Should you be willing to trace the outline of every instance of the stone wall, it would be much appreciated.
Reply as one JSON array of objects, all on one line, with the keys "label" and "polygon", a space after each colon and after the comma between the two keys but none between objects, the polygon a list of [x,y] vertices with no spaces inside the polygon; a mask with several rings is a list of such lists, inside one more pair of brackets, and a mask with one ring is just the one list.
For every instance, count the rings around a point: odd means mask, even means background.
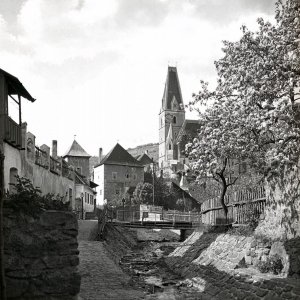
[{"label": "stone wall", "polygon": [[5,210],[4,226],[5,244],[4,252],[5,256],[5,270],[7,289],[7,295],[8,299],[43,299],[47,300],[64,299],[75,299],[80,289],[80,276],[77,269],[79,263],[77,238],[78,230],[78,226],[76,218],[74,214],[69,212],[53,211],[47,211],[41,214],[40,219],[22,215],[18,216],[10,210]]},{"label": "stone wall", "polygon": [[[185,278],[184,284],[191,288],[195,289],[201,293],[201,299],[214,299],[218,300],[231,299],[262,299],[266,300],[283,299],[300,299],[300,290],[299,269],[294,266],[300,266],[299,257],[299,240],[289,240],[285,243],[279,244],[273,243],[267,247],[266,244],[259,242],[253,237],[248,237],[239,235],[195,232],[187,239],[166,258],[166,262],[171,269]],[[261,273],[251,264],[247,265],[244,258],[249,257],[249,249],[256,255],[257,259],[263,255],[271,255],[276,253],[285,258],[283,273],[276,275],[269,273]]]}]

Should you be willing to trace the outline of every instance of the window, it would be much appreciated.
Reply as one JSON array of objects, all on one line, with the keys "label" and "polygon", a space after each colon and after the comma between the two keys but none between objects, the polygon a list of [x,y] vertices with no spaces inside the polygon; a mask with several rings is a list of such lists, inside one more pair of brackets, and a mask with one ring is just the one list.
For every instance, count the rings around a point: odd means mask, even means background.
[{"label": "window", "polygon": [[86,191],[85,194],[85,203],[88,203],[88,197],[87,199],[88,195]]},{"label": "window", "polygon": [[14,184],[18,183],[17,182],[17,178],[18,172],[17,168],[10,168],[10,175],[9,192],[12,193],[16,193],[16,189]]},{"label": "window", "polygon": [[173,116],[173,123],[176,124],[176,116]]},{"label": "window", "polygon": [[170,143],[169,146],[169,150],[173,149],[172,148]]},{"label": "window", "polygon": [[117,179],[117,172],[112,172],[112,179],[115,180]]},{"label": "window", "polygon": [[128,173],[126,173],[125,176],[125,178],[129,179],[128,178],[130,177]]}]

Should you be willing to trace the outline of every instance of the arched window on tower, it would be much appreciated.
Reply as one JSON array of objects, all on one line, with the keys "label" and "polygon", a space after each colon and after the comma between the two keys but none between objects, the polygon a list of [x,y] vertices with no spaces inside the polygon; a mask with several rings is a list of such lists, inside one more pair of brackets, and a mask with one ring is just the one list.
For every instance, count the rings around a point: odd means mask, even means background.
[{"label": "arched window on tower", "polygon": [[9,187],[9,191],[11,194],[16,193],[16,189],[15,185],[17,182],[18,169],[13,167],[14,168],[10,168],[10,178]]},{"label": "arched window on tower", "polygon": [[176,116],[173,116],[173,123],[176,124]]},{"label": "arched window on tower", "polygon": [[172,150],[172,147],[170,143],[169,146],[169,150]]}]

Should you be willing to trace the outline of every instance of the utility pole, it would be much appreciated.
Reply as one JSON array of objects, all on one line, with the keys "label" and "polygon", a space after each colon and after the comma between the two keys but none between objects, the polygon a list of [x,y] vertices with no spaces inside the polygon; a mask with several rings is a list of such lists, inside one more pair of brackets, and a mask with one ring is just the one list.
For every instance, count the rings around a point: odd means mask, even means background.
[{"label": "utility pole", "polygon": [[154,178],[155,180],[155,176],[154,161],[152,157],[152,171],[153,175],[152,173],[153,177],[152,181],[153,189],[153,205],[154,207],[155,193],[154,195],[155,191],[155,187],[154,186],[155,182]]}]

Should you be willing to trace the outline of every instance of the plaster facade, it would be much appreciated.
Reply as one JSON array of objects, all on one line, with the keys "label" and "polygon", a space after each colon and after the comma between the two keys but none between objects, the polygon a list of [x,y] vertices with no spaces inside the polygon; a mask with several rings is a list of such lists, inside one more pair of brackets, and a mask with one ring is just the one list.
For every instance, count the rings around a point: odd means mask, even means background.
[{"label": "plaster facade", "polygon": [[108,203],[117,201],[120,202],[129,188],[135,188],[139,182],[144,182],[144,170],[143,166],[139,167],[133,167],[121,165],[116,165],[104,164],[99,166],[94,169],[95,178],[95,182],[99,185],[96,189],[97,193],[97,205],[103,205],[106,198],[107,202]]}]

